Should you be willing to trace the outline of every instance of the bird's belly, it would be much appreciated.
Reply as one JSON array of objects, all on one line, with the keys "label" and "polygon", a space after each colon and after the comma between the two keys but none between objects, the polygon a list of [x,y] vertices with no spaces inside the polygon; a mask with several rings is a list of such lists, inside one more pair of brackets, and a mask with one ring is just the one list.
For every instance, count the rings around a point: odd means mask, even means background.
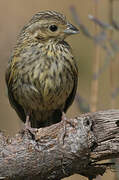
[{"label": "bird's belly", "polygon": [[[43,98],[44,106],[48,108],[48,110],[52,109],[63,108],[63,107],[65,104],[65,102],[67,98],[71,92],[72,86],[71,84],[67,82],[68,83],[64,83],[60,84],[56,83],[56,84],[53,83],[50,87],[50,84],[48,84],[52,82],[47,82],[49,83],[47,84],[46,82],[46,86],[44,90]],[[52,85],[54,84],[54,86]]]},{"label": "bird's belly", "polygon": [[[16,87],[19,87],[15,90],[14,94],[21,105],[26,109],[36,110],[41,111],[46,111],[58,109],[63,109],[65,104],[65,102],[72,90],[74,85],[72,74],[71,74],[68,72],[63,72],[61,75],[61,73],[54,76],[48,75],[47,78],[43,77],[41,79],[41,75],[40,77],[36,79],[36,83],[35,84],[25,83],[20,83],[22,84]],[[35,85],[36,84],[38,85]]]},{"label": "bird's belly", "polygon": [[60,108],[58,109],[63,109],[65,104],[65,102],[71,92],[73,88],[74,83],[71,74],[66,74],[65,76],[64,72],[61,76],[61,73],[59,77],[58,73],[56,76],[52,77],[53,76],[48,76],[48,77],[44,83],[44,87],[42,91],[42,96],[43,100],[42,102],[42,106],[41,108],[49,110],[57,109]]}]

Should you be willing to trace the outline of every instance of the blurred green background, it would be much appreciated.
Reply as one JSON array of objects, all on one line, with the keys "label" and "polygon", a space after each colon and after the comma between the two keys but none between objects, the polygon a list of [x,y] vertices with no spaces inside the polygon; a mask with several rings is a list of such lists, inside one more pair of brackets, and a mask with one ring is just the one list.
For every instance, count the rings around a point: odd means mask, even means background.
[{"label": "blurred green background", "polygon": [[[101,32],[101,29],[97,28],[94,23],[89,20],[88,17],[89,14],[96,15],[100,20],[105,22],[110,23],[110,4],[112,0],[73,0],[34,0],[0,0],[0,59],[1,63],[0,68],[0,112],[1,118],[0,125],[0,129],[11,135],[15,134],[22,126],[22,124],[18,118],[15,112],[11,107],[8,101],[6,88],[4,79],[6,66],[12,50],[16,41],[17,35],[26,22],[37,12],[45,10],[53,10],[58,11],[66,15],[68,20],[78,27],[72,15],[70,7],[74,6],[78,16],[80,17],[81,21],[89,30],[92,34],[96,35],[96,33]],[[77,94],[86,99],[86,102],[91,105],[91,111],[100,110],[112,108],[118,108],[119,101],[118,91],[117,92],[116,96],[112,98],[111,94],[116,88],[118,89],[118,74],[119,76],[118,67],[119,67],[118,58],[118,50],[114,56],[113,55],[112,61],[104,70],[95,82],[93,79],[93,74],[96,70],[96,66],[97,66],[98,71],[103,65],[106,57],[106,53],[103,49],[96,45],[93,41],[88,38],[81,32],[79,35],[73,36],[68,38],[67,41],[69,42],[73,49],[74,54],[78,62],[79,66],[79,85],[78,89]],[[77,115],[81,112],[79,106],[80,106],[80,102],[75,101],[72,106],[68,111],[67,116],[72,117]],[[119,1],[114,0],[113,3],[113,15],[116,21],[119,22]],[[108,180],[115,180],[115,175],[112,171],[107,171],[103,177],[99,177],[96,179],[106,180],[108,177]],[[107,39],[111,38],[118,40],[118,32],[110,32],[110,30],[107,30]],[[73,176],[66,179],[73,180],[87,179],[78,175]],[[107,41],[107,46],[109,46]],[[96,60],[98,64],[96,65]]]}]

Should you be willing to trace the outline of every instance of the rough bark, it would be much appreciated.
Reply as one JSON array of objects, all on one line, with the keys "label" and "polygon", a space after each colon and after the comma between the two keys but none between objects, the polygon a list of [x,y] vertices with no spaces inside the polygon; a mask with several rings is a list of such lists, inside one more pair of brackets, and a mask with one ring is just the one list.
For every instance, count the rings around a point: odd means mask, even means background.
[{"label": "rough bark", "polygon": [[34,135],[29,132],[23,130],[17,134],[12,138],[5,137],[5,136],[1,131],[0,136],[0,179],[4,178],[17,179],[31,179],[38,176],[40,180],[57,180],[62,178],[67,177],[76,173],[83,175],[91,179],[95,178],[98,174],[103,175],[106,170],[112,163],[99,163],[99,161],[119,157],[119,110],[108,110],[106,111],[102,111],[80,115],[80,116],[73,119],[68,119],[57,124],[44,128],[39,129]]}]

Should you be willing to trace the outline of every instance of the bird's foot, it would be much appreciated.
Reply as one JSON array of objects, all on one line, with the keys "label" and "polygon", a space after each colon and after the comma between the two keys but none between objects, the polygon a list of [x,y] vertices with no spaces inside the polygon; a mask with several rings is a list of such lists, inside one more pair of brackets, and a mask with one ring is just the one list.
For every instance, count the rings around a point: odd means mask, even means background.
[{"label": "bird's foot", "polygon": [[70,121],[72,120],[67,118],[65,113],[63,111],[62,116],[62,121],[64,129],[63,132],[63,143],[64,145],[64,140],[67,134],[67,126],[68,128],[67,124],[68,124],[72,127],[75,128],[76,127],[76,123],[75,125],[74,121]]},{"label": "bird's foot", "polygon": [[66,127],[66,122],[68,125],[69,123],[71,127],[72,126],[74,129],[75,125],[70,119],[67,119],[66,115],[63,111],[62,116],[62,120],[64,123]]},{"label": "bird's foot", "polygon": [[63,143],[64,145],[64,141],[67,134],[68,128],[67,124],[68,124],[72,127],[75,128],[76,127],[76,123],[75,125],[74,121],[72,121],[72,120],[67,118],[65,113],[63,111],[62,113],[62,121],[64,129],[63,132]]},{"label": "bird's foot", "polygon": [[35,135],[38,130],[37,128],[33,128],[31,127],[30,116],[28,115],[27,114],[26,119],[24,130],[26,130],[30,131],[31,134]]}]

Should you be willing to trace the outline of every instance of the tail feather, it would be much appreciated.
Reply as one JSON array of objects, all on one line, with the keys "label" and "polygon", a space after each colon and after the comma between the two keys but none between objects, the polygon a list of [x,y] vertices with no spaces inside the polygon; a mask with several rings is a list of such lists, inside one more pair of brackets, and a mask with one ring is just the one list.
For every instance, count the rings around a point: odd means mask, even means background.
[{"label": "tail feather", "polygon": [[61,121],[62,115],[62,114],[61,110],[57,109],[59,110],[55,110],[52,114],[47,113],[49,112],[39,113],[39,118],[38,115],[36,112],[33,112],[31,117],[30,119],[31,123],[31,127],[36,128],[40,128],[52,125],[53,124],[55,124]]}]

